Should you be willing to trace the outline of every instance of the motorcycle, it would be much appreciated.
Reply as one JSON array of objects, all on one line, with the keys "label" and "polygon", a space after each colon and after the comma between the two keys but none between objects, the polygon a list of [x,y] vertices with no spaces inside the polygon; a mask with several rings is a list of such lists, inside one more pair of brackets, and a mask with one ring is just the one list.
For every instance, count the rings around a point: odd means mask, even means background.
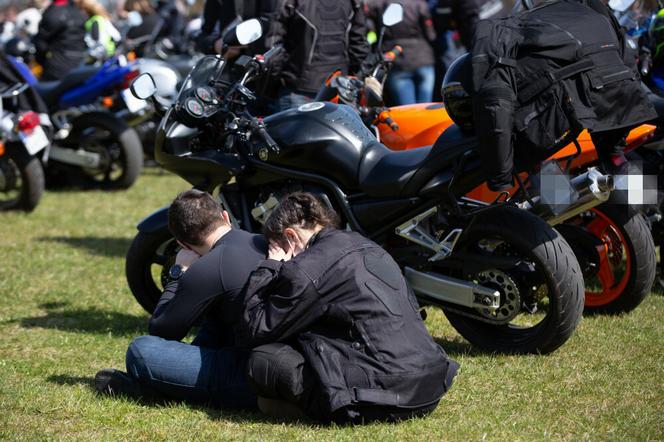
[{"label": "motorcycle", "polygon": [[44,190],[44,173],[41,162],[39,157],[47,157],[50,141],[43,127],[39,114],[33,111],[12,111],[8,109],[17,109],[17,97],[28,89],[29,85],[24,83],[16,83],[7,87],[0,92],[0,210],[9,210],[16,209],[23,210],[28,212],[34,210],[40,200]]},{"label": "motorcycle", "polygon": [[[441,307],[456,330],[473,344],[486,350],[513,353],[550,353],[569,339],[581,318],[583,299],[581,270],[567,242],[542,219],[503,200],[481,206],[463,196],[483,182],[475,138],[469,138],[454,127],[446,130],[432,147],[396,153],[378,142],[350,107],[317,101],[259,120],[248,113],[247,107],[256,97],[247,85],[263,75],[270,60],[281,52],[277,46],[259,57],[240,57],[235,64],[240,76],[236,81],[219,80],[227,62],[211,55],[200,60],[187,78],[174,105],[167,109],[159,128],[154,156],[161,166],[189,181],[195,188],[218,193],[222,205],[231,215],[234,226],[257,232],[282,194],[297,189],[309,190],[338,211],[347,227],[364,234],[386,248],[401,266],[408,281],[422,303]],[[131,291],[146,311],[153,311],[178,248],[167,227],[167,207],[143,220],[126,256],[126,274]],[[157,88],[148,74],[136,78],[131,88],[138,98],[148,98]],[[607,191],[607,176],[583,176],[572,184],[581,191],[594,184]],[[238,39],[248,29],[242,29],[246,22],[236,28]]]},{"label": "motorcycle", "polygon": [[55,130],[53,143],[51,147],[47,174],[52,181],[62,180],[107,189],[122,189],[130,187],[138,177],[142,168],[143,156],[141,143],[135,131],[119,118],[101,107],[97,102],[103,97],[119,92],[129,102],[139,102],[129,92],[129,82],[139,74],[138,70],[120,57],[115,57],[98,66],[84,66],[73,69],[64,79],[58,81],[38,82],[33,78],[29,80],[48,107]]},{"label": "motorcycle", "polygon": [[[646,220],[636,209],[618,209],[608,202],[566,219],[550,218],[549,220],[572,246],[581,265],[586,283],[585,308],[586,313],[621,313],[633,310],[643,301],[650,291],[655,278],[656,263],[655,246]],[[399,46],[381,55],[378,46],[376,51],[368,57],[357,76],[343,76],[339,70],[330,75],[317,95],[317,99],[348,104],[357,110],[365,124],[373,130],[378,140],[390,148],[396,150],[414,149],[432,145],[454,123],[447,113],[442,103],[424,103],[387,108],[382,99],[382,88],[393,62],[401,53]],[[589,133],[583,130],[576,142],[553,154],[552,159],[568,163],[566,169],[574,175],[580,175],[597,163],[597,154]],[[485,183],[469,192],[466,196],[476,201],[491,202],[508,195],[519,204],[537,195],[525,195],[513,188],[505,194],[490,191]],[[630,132],[625,151],[630,152],[654,139],[655,127],[643,125]]]}]

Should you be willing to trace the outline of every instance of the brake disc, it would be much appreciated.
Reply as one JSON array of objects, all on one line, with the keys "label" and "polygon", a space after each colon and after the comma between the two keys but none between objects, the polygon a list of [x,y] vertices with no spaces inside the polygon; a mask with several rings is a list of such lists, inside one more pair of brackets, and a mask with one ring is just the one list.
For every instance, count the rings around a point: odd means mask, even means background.
[{"label": "brake disc", "polygon": [[483,286],[497,289],[500,293],[501,300],[500,306],[496,311],[492,312],[485,308],[476,309],[478,312],[487,319],[499,321],[502,323],[510,321],[520,313],[521,298],[518,286],[512,277],[508,274],[500,270],[494,269],[479,273],[477,276],[479,283]]}]

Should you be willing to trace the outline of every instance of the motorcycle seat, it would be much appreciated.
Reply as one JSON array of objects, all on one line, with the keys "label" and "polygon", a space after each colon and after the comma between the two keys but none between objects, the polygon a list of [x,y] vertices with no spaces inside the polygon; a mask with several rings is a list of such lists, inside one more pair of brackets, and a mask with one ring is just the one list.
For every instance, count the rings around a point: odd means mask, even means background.
[{"label": "motorcycle seat", "polygon": [[69,72],[66,77],[61,80],[42,82],[38,82],[34,87],[49,108],[57,108],[60,96],[65,92],[83,83],[88,79],[95,75],[100,69],[98,66],[81,66]]},{"label": "motorcycle seat", "polygon": [[375,141],[365,146],[359,169],[359,176],[358,180],[360,189],[369,196],[378,197],[396,197],[401,195],[404,189],[413,176],[426,160],[432,147],[424,147],[416,149],[393,151],[377,141]]},{"label": "motorcycle seat", "polygon": [[477,148],[477,138],[463,133],[456,125],[452,125],[438,138],[433,146],[424,147],[402,151],[392,151],[377,141],[368,145],[365,149],[359,171],[359,188],[368,195],[375,197],[405,197],[416,196],[424,185],[435,176],[446,168],[450,167],[451,163],[467,152]]}]

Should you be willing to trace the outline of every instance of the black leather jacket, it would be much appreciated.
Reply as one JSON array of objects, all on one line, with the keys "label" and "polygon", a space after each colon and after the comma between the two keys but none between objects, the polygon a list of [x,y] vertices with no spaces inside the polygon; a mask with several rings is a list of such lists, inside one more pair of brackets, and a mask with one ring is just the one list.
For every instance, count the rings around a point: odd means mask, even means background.
[{"label": "black leather jacket", "polygon": [[245,289],[245,305],[239,336],[240,345],[256,346],[272,342],[295,342],[315,374],[317,386],[306,411],[316,418],[328,416],[347,406],[359,404],[413,409],[437,403],[449,388],[458,364],[448,359],[441,347],[435,343],[422,322],[417,302],[408,287],[399,267],[387,252],[371,241],[356,233],[325,228],[311,240],[306,250],[288,262],[266,260],[253,272]]},{"label": "black leather jacket", "polygon": [[87,49],[84,39],[86,17],[80,9],[71,3],[54,3],[49,6],[43,14],[38,33],[34,39],[37,60],[44,68],[43,80],[57,80],[62,78],[71,70],[78,66],[84,59]]},{"label": "black leather jacket", "polygon": [[282,84],[297,92],[315,94],[329,74],[338,69],[346,73],[356,72],[370,50],[366,38],[365,15],[358,0],[280,0],[266,40],[267,48],[282,44],[285,49],[281,56],[272,63],[272,72]]}]

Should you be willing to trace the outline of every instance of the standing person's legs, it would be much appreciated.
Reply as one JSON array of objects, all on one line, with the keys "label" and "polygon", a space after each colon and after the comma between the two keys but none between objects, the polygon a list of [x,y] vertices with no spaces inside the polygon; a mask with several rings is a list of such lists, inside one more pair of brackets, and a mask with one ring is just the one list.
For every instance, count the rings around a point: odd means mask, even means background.
[{"label": "standing person's legs", "polygon": [[415,80],[417,100],[418,103],[424,103],[431,102],[433,95],[433,91],[435,80],[435,71],[434,66],[425,66],[418,68],[415,72]]},{"label": "standing person's legs", "polygon": [[128,374],[140,384],[164,396],[175,399],[201,403],[206,403],[225,408],[256,408],[256,399],[246,380],[246,362],[249,352],[235,348],[213,349],[191,345],[177,341],[169,341],[153,336],[142,336],[135,339],[127,349],[126,362]]},{"label": "standing person's legs", "polygon": [[409,71],[403,71],[393,70],[388,76],[386,85],[394,105],[398,105],[411,104],[416,102],[416,96],[414,80],[414,73]]},{"label": "standing person's legs", "polygon": [[282,88],[279,93],[278,105],[279,111],[282,111],[302,105],[313,101],[313,97],[311,96],[295,92],[289,88]]},{"label": "standing person's legs", "polygon": [[599,132],[591,132],[591,138],[597,152],[603,172],[616,175],[627,175],[628,171],[627,161],[623,153],[625,145],[625,137],[629,134],[629,129],[616,129],[612,130]]}]

